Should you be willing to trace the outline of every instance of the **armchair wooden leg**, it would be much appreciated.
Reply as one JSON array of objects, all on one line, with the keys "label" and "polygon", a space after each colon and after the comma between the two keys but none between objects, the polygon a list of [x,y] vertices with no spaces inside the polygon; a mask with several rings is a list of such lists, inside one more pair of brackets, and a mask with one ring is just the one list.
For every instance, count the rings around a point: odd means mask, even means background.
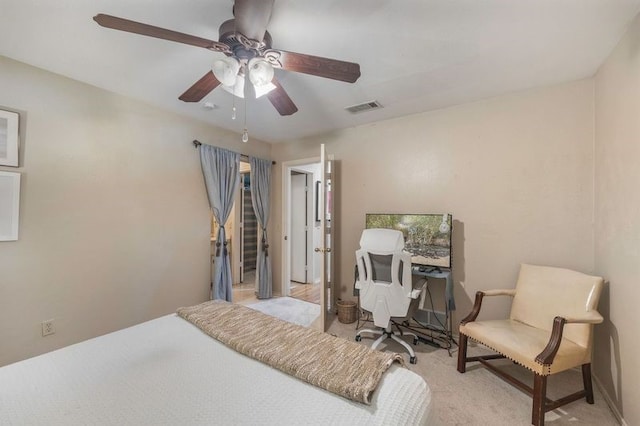
[{"label": "armchair wooden leg", "polygon": [[460,332],[459,337],[459,342],[457,370],[461,373],[465,373],[466,369],[467,347],[468,337]]},{"label": "armchair wooden leg", "polygon": [[536,426],[544,426],[546,395],[547,376],[538,375],[534,373],[533,403],[532,418],[532,424]]},{"label": "armchair wooden leg", "polygon": [[590,404],[594,404],[594,400],[592,383],[590,363],[588,364],[583,364],[582,367],[583,382],[584,386],[586,401]]}]

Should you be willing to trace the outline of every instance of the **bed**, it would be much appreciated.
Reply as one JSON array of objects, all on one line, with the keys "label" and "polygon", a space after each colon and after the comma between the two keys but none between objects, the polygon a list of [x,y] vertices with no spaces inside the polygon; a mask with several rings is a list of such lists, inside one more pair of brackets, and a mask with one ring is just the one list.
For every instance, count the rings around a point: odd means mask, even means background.
[{"label": "bed", "polygon": [[368,405],[350,400],[314,386],[231,349],[176,314],[160,318],[0,368],[0,425],[40,425],[110,424],[117,425],[167,424],[193,425],[212,424],[254,424],[269,425],[302,424],[396,425],[427,424],[430,410],[431,394],[428,386],[420,376],[397,364],[391,365],[381,379]]}]

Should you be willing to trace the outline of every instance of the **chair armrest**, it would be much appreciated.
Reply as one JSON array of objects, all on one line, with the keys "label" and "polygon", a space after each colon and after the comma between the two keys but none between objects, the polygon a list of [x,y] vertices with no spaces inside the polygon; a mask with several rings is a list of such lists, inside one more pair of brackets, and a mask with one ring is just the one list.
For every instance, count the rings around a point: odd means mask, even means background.
[{"label": "chair armrest", "polygon": [[409,297],[412,299],[417,299],[420,295],[422,291],[422,289],[414,289],[409,293]]},{"label": "chair armrest", "polygon": [[423,290],[426,286],[427,282],[428,281],[424,280],[419,287],[413,287],[412,283],[412,288],[407,295],[409,297],[412,299],[418,299],[420,296]]},{"label": "chair armrest", "polygon": [[554,321],[551,336],[547,345],[543,351],[535,357],[535,361],[539,363],[545,365],[551,365],[556,354],[559,349],[560,344],[562,340],[563,329],[566,322],[565,318],[558,316],[554,318]]},{"label": "chair armrest", "polygon": [[493,290],[483,290],[482,293],[486,296],[500,296],[502,295],[514,297],[516,293],[516,289],[495,289]]},{"label": "chair armrest", "polygon": [[469,315],[461,320],[460,324],[463,325],[469,322],[474,322],[477,317],[480,311],[484,294],[481,290],[476,293],[474,305]]},{"label": "chair armrest", "polygon": [[576,323],[597,324],[603,322],[603,317],[595,310],[585,312],[585,314],[577,317],[569,317],[565,318],[558,316],[554,318],[552,333],[548,343],[544,350],[540,354],[536,356],[535,360],[544,365],[550,365],[553,361],[561,343],[564,325],[568,323]]},{"label": "chair armrest", "polygon": [[471,322],[475,321],[480,311],[482,303],[483,296],[494,296],[507,295],[513,297],[516,293],[516,289],[498,289],[496,290],[490,290],[478,291],[476,294],[474,305],[471,312],[468,316],[461,320],[461,325]]},{"label": "chair armrest", "polygon": [[360,282],[359,280],[355,282],[355,288],[359,290],[361,289],[361,280]]},{"label": "chair armrest", "polygon": [[598,324],[602,323],[604,319],[599,312],[595,310],[591,310],[586,312],[582,315],[575,317],[566,317],[565,319],[566,323],[579,323],[594,324]]}]

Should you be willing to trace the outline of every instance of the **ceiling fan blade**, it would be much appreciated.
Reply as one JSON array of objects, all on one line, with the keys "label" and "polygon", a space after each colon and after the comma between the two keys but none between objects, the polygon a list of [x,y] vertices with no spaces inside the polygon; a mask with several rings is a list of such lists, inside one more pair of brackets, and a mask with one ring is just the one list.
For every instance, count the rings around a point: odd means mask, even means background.
[{"label": "ceiling fan blade", "polygon": [[280,115],[284,116],[291,115],[298,111],[298,109],[279,82],[274,78],[271,82],[277,87],[271,91],[267,95],[268,99],[279,113]]},{"label": "ceiling fan blade", "polygon": [[275,67],[284,69],[290,71],[304,73],[321,77],[353,83],[361,76],[359,64],[355,63],[297,53],[274,49],[265,50],[264,58]]},{"label": "ceiling fan blade", "polygon": [[99,25],[108,28],[143,35],[190,45],[207,49],[214,51],[225,52],[230,52],[229,48],[226,44],[182,33],[150,25],[108,15],[102,14],[98,14],[93,18]]},{"label": "ceiling fan blade", "polygon": [[235,0],[233,11],[235,20],[236,30],[248,38],[262,42],[264,37],[265,32],[271,16],[274,0]]},{"label": "ceiling fan blade", "polygon": [[221,83],[217,80],[212,71],[208,71],[205,75],[182,94],[179,99],[185,102],[198,102],[206,96]]}]

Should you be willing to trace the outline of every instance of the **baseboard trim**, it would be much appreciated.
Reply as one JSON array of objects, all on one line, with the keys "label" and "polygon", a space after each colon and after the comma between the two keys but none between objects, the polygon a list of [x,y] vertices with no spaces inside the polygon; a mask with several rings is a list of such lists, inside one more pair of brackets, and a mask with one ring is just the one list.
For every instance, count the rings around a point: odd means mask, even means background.
[{"label": "baseboard trim", "polygon": [[606,402],[612,412],[614,416],[620,424],[622,426],[628,426],[614,402],[613,400],[605,389],[598,377],[594,375],[592,375],[593,380]]}]

